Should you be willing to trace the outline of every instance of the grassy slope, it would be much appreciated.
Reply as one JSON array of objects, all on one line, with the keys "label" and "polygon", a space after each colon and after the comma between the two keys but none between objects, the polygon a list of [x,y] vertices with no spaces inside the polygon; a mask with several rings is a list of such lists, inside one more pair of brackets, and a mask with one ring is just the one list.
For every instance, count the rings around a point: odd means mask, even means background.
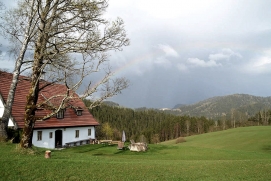
[{"label": "grassy slope", "polygon": [[271,165],[271,127],[252,127],[240,128],[218,132],[210,133],[186,138],[187,142],[176,144],[174,140],[165,142],[157,145],[150,145],[150,149],[146,152],[135,153],[128,150],[122,151],[117,150],[115,146],[89,145],[61,150],[53,150],[51,159],[44,159],[44,149],[38,149],[35,155],[22,154],[15,150],[15,144],[0,144],[0,180],[271,180],[271,175],[270,171]]}]

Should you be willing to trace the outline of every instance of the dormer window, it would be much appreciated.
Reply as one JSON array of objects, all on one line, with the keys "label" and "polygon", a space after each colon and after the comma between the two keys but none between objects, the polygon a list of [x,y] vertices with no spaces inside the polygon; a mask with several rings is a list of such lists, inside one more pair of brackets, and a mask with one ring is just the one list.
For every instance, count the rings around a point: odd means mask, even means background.
[{"label": "dormer window", "polygon": [[57,112],[56,117],[58,119],[63,119],[64,117],[64,109],[61,109]]},{"label": "dormer window", "polygon": [[76,112],[77,116],[81,116],[82,114],[83,109],[76,109]]},{"label": "dormer window", "polygon": [[78,108],[74,107],[74,110],[77,116],[81,116],[82,114],[83,109],[80,107],[76,107]]},{"label": "dormer window", "polygon": [[[70,103],[69,102],[70,108],[72,108],[77,116],[82,116],[83,108],[78,106],[75,106]],[[72,102],[72,101],[71,100],[71,102]]]}]

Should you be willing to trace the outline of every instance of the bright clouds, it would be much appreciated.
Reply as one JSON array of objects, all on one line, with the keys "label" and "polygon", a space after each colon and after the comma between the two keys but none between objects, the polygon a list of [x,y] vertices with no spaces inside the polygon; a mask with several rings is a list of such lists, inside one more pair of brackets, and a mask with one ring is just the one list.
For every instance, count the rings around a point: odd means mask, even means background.
[{"label": "bright clouds", "polygon": [[[154,65],[165,68],[171,68],[174,63],[173,64],[173,59],[175,59],[179,57],[179,55],[177,51],[171,46],[167,44],[158,44],[153,50],[152,54],[152,58],[147,60],[149,60],[149,63],[153,64],[152,65],[151,67],[154,68],[156,68],[152,66]],[[141,63],[143,64],[147,63],[145,61]]]},{"label": "bright clouds", "polygon": [[228,48],[223,48],[221,52],[213,54],[210,54],[209,57],[210,61],[230,60],[230,58],[236,57],[237,58],[242,58],[241,54],[237,53],[232,50]]},{"label": "bright clouds", "polygon": [[204,60],[197,58],[189,58],[184,62],[186,63],[178,63],[177,68],[181,71],[187,71],[195,67],[205,68],[216,67],[222,67],[222,66],[227,64],[231,64],[231,61],[233,61],[237,59],[241,59],[242,58],[241,54],[237,53],[230,49],[225,49],[225,48],[220,51],[220,52],[212,54],[211,53],[208,57],[209,60]]},{"label": "bright clouds", "polygon": [[271,57],[261,57],[258,61],[254,63],[255,68],[261,68],[266,67],[264,68],[270,67],[271,63]]},{"label": "bright clouds", "polygon": [[257,74],[262,74],[271,73],[271,50],[267,50],[262,53],[262,56],[260,56],[256,58],[251,59],[248,63],[248,64],[244,66],[244,72],[248,73]]},{"label": "bright clouds", "polygon": [[221,64],[219,63],[217,63],[213,60],[206,61],[198,59],[199,58],[190,58],[187,60],[188,64],[189,64],[193,66],[204,67],[212,67],[221,66]]},{"label": "bright clouds", "polygon": [[177,52],[170,46],[166,44],[159,44],[158,47],[160,49],[167,55],[165,56],[174,57],[178,57],[179,56]]}]

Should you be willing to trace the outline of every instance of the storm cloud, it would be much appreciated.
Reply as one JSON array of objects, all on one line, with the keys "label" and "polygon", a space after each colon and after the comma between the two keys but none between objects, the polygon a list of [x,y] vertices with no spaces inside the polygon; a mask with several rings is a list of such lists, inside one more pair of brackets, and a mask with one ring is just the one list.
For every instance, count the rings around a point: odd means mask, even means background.
[{"label": "storm cloud", "polygon": [[[143,107],[161,108],[166,107],[172,108],[175,104],[191,104],[215,96],[220,96],[237,93],[251,94],[258,96],[271,96],[271,84],[269,80],[271,76],[271,0],[242,0],[238,1],[232,0],[193,0],[189,1],[183,0],[153,0],[143,1],[111,0],[105,17],[112,20],[120,17],[124,20],[126,29],[131,42],[130,46],[126,47],[120,52],[111,52],[109,59],[111,65],[116,72],[115,76],[127,77],[131,83],[130,87],[110,100],[118,103],[123,106],[132,108]],[[11,64],[1,64],[1,68],[10,68]]]}]

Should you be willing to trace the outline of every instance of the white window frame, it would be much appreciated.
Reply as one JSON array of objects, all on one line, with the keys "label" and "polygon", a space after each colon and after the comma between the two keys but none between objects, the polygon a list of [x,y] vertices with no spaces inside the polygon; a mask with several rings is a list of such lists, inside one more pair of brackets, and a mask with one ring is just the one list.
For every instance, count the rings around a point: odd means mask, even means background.
[{"label": "white window frame", "polygon": [[79,130],[75,130],[75,138],[79,138]]},{"label": "white window frame", "polygon": [[64,109],[61,109],[57,112],[56,117],[58,119],[63,119],[64,117]]},{"label": "white window frame", "polygon": [[42,139],[42,131],[37,131],[37,141],[41,141]]}]

